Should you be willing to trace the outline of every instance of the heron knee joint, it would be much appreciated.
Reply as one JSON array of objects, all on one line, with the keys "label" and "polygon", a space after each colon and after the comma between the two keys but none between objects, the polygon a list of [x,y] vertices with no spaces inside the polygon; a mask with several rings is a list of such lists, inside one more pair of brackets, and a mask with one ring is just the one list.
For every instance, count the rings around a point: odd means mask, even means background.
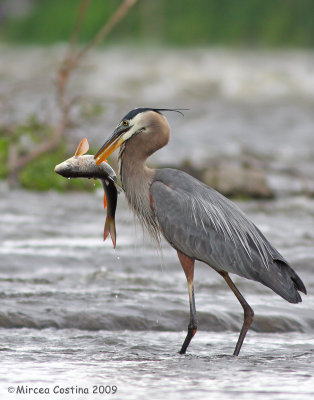
[{"label": "heron knee joint", "polygon": [[244,309],[244,315],[246,320],[249,321],[250,325],[253,321],[254,317],[254,312],[252,308],[250,307],[248,307]]},{"label": "heron knee joint", "polygon": [[188,333],[193,336],[194,336],[197,331],[197,325],[194,324],[192,325],[189,324],[188,329]]}]

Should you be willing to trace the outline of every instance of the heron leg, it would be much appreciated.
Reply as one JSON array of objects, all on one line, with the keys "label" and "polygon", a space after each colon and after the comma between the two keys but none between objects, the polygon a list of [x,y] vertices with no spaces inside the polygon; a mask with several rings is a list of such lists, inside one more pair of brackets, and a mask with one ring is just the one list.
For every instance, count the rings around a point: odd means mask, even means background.
[{"label": "heron leg", "polygon": [[220,273],[237,298],[241,305],[244,311],[244,319],[242,328],[235,348],[233,355],[238,356],[245,337],[247,332],[253,321],[254,315],[254,311],[246,301],[233,282],[230,277],[228,273],[224,271],[220,271],[219,274]]},{"label": "heron leg", "polygon": [[179,353],[181,354],[185,354],[188,347],[191,341],[197,330],[197,321],[195,304],[194,291],[194,266],[195,260],[185,255],[179,251],[177,251],[179,259],[186,276],[188,285],[189,300],[190,306],[190,319],[188,327],[188,332],[184,342],[181,349]]}]

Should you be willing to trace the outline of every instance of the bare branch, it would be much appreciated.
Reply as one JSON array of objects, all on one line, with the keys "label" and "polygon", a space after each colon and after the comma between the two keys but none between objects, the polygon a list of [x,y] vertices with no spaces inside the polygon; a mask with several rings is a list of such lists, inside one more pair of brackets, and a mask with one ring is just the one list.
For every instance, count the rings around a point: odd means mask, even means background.
[{"label": "bare branch", "polygon": [[124,2],[112,16],[109,20],[99,31],[96,35],[77,55],[74,60],[76,64],[82,59],[91,48],[97,45],[110,33],[120,20],[122,20],[132,6],[134,6],[137,0],[125,0]]},{"label": "bare branch", "polygon": [[71,34],[69,46],[69,53],[74,48],[77,42],[78,36],[85,18],[86,14],[87,11],[90,4],[91,0],[82,0],[80,4],[74,26]]},{"label": "bare branch", "polygon": [[112,30],[122,18],[126,15],[129,10],[138,0],[125,0],[118,9],[104,25],[90,42],[80,51],[75,54],[74,48],[77,42],[78,36],[85,18],[87,10],[91,0],[82,0],[80,4],[67,52],[57,72],[56,84],[58,104],[60,108],[61,114],[59,121],[55,127],[52,135],[48,138],[37,145],[34,149],[24,156],[19,156],[17,145],[12,143],[10,147],[10,152],[8,161],[9,179],[11,183],[16,182],[18,171],[30,162],[39,156],[57,148],[69,124],[69,113],[73,101],[68,99],[67,92],[68,83],[72,72],[74,71],[90,49],[100,43]]}]

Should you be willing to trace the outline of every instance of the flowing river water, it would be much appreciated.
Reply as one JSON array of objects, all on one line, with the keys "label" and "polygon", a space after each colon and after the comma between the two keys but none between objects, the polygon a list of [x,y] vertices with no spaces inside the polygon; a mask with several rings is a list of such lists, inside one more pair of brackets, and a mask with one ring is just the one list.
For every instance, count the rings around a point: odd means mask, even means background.
[{"label": "flowing river water", "polygon": [[[120,193],[117,212],[117,249],[113,250],[110,238],[103,242],[102,235],[105,218],[101,192],[60,194],[55,192],[39,193],[8,189],[3,182],[0,186],[0,329],[1,335],[0,391],[2,399],[96,399],[100,398],[135,399],[261,399],[312,399],[314,395],[314,199],[304,193],[313,187],[314,157],[314,54],[303,52],[259,53],[212,50],[158,50],[144,54],[139,50],[110,49],[106,53],[95,52],[89,61],[89,70],[80,72],[86,79],[73,81],[73,88],[99,100],[103,96],[107,111],[95,123],[82,125],[75,133],[78,141],[84,134],[99,147],[120,119],[130,108],[138,106],[189,107],[184,117],[169,115],[173,133],[169,146],[153,158],[153,162],[173,166],[188,157],[198,162],[214,157],[236,157],[248,150],[271,164],[268,180],[276,195],[275,200],[238,202],[240,206],[293,266],[306,285],[308,294],[299,305],[289,304],[263,285],[234,276],[234,280],[255,312],[255,320],[238,358],[232,355],[242,321],[242,309],[220,276],[203,263],[196,264],[195,291],[200,328],[184,356],[177,354],[186,334],[189,312],[186,280],[174,251],[164,242],[159,252],[137,226],[125,203],[124,195]],[[43,107],[53,109],[53,97],[46,91],[49,86],[43,77],[52,71],[61,49],[3,49],[0,66],[2,94],[22,82],[16,102],[16,114],[2,114],[1,119],[20,118]],[[32,91],[25,79],[38,80]],[[47,392],[39,394],[33,393],[37,388]]]}]

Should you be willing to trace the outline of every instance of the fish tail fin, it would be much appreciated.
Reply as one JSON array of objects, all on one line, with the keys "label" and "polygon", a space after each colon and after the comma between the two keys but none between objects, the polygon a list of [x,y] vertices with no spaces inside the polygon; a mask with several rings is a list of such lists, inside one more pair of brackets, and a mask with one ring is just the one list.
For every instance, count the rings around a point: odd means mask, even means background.
[{"label": "fish tail fin", "polygon": [[113,217],[108,217],[107,215],[104,230],[104,239],[105,241],[110,232],[110,234],[114,249],[116,246],[116,233],[115,222]]}]

